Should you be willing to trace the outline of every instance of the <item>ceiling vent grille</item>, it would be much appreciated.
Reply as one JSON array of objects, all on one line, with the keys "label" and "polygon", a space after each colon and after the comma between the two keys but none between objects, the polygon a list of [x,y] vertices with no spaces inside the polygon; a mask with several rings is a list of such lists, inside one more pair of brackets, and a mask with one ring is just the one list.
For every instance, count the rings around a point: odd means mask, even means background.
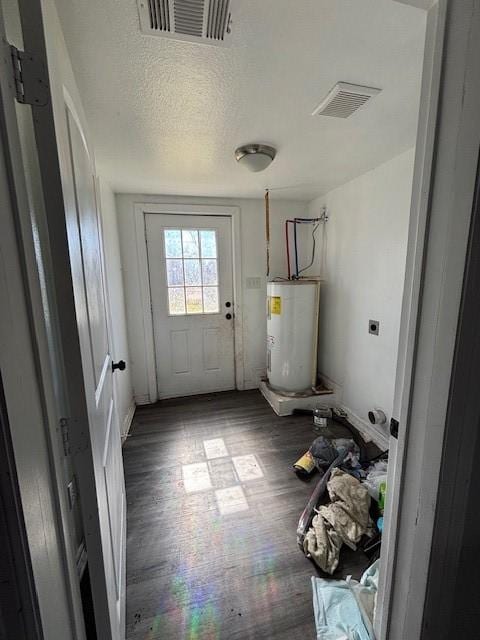
[{"label": "ceiling vent grille", "polygon": [[362,107],[381,91],[380,89],[347,83],[339,82],[333,88],[326,97],[313,112],[312,115],[320,115],[341,118],[347,118]]},{"label": "ceiling vent grille", "polygon": [[222,45],[226,44],[226,37],[230,32],[231,21],[230,0],[137,0],[140,18],[141,31],[145,34],[208,44]]}]

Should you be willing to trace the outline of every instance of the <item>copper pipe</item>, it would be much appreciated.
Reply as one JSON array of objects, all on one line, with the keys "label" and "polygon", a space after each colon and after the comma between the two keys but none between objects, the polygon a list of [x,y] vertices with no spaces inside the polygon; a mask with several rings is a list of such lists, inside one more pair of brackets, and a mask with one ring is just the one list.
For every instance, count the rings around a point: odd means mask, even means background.
[{"label": "copper pipe", "polygon": [[266,274],[268,279],[270,272],[270,210],[269,197],[269,193],[268,188],[265,193],[265,213],[266,235],[266,247],[267,267]]}]

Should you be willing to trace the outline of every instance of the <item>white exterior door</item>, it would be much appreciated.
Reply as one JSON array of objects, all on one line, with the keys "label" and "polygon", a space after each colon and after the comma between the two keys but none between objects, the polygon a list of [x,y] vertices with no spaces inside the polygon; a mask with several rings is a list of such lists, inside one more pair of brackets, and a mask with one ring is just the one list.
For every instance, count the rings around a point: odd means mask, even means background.
[{"label": "white exterior door", "polygon": [[[91,451],[95,478],[95,495],[82,495],[80,500],[95,504],[99,519],[101,540],[89,535],[88,525],[85,533],[98,635],[105,639],[119,640],[124,638],[126,514],[125,490],[120,435],[114,420],[115,412],[112,379],[112,363],[110,354],[103,272],[102,239],[96,197],[93,165],[80,126],[68,106],[66,110],[69,139],[70,174],[67,178],[71,206],[66,208],[68,239],[74,294],[89,418]],[[85,472],[79,467],[78,473]]]},{"label": "white exterior door", "polygon": [[231,219],[227,217],[202,215],[146,214],[146,235],[155,347],[158,394],[160,398],[175,397],[235,389],[232,255],[232,242]]}]

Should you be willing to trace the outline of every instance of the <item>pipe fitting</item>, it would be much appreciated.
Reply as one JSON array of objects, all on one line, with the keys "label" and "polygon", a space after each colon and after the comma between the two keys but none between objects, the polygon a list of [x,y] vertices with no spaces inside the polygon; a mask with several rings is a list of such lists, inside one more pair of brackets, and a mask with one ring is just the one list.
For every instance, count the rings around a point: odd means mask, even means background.
[{"label": "pipe fitting", "polygon": [[377,408],[373,409],[368,412],[368,417],[371,424],[382,425],[386,424],[387,420],[387,416],[386,415],[381,409]]}]

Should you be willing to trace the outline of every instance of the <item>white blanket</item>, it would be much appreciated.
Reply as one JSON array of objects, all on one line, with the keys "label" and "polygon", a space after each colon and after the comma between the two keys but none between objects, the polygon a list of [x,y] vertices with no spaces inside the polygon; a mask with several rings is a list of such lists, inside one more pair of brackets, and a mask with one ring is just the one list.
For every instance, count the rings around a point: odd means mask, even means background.
[{"label": "white blanket", "polygon": [[373,523],[369,515],[370,503],[370,496],[367,490],[357,479],[336,467],[332,472],[327,488],[331,503],[320,507],[317,514],[312,521],[312,525],[305,537],[303,545],[305,554],[312,558],[319,567],[326,573],[333,574],[338,565],[340,550],[343,543],[355,550],[358,542],[364,534],[372,535]]}]

